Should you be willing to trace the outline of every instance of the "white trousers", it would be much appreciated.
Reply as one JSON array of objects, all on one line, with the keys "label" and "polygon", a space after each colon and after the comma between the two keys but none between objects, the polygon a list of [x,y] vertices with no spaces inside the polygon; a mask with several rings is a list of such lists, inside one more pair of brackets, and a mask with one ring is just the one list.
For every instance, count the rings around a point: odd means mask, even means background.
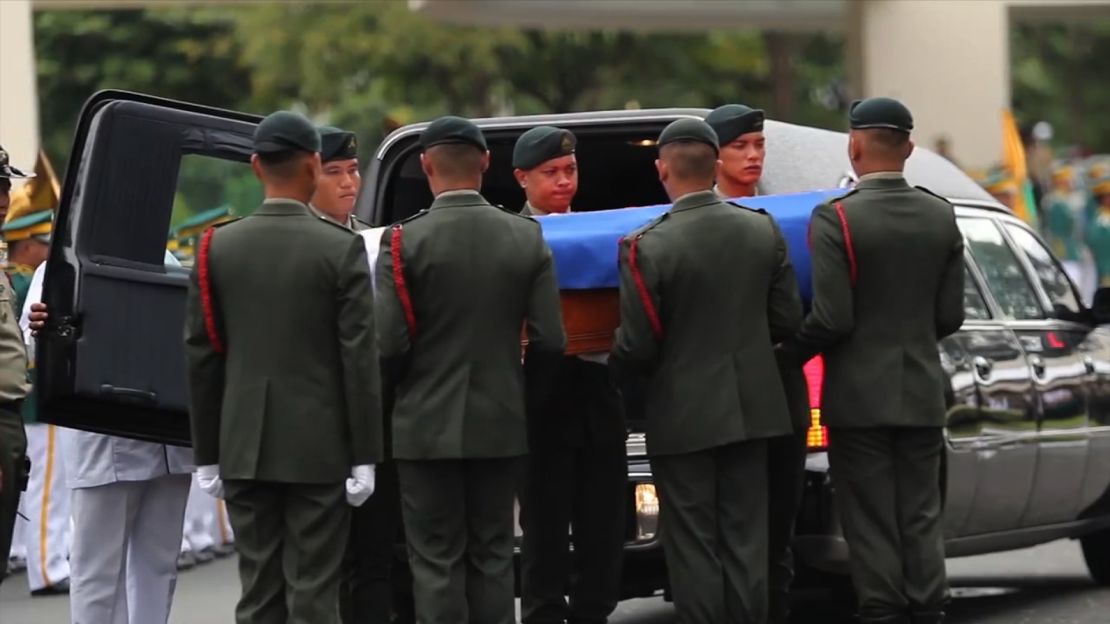
[{"label": "white trousers", "polygon": [[31,591],[43,589],[70,577],[70,567],[68,562],[70,534],[70,493],[66,485],[65,473],[57,427],[53,425],[30,423],[25,426],[28,442],[28,454],[32,463],[28,487],[20,501],[21,512],[28,519],[19,521],[16,531],[22,530],[22,542],[26,551],[28,584]]},{"label": "white trousers", "polygon": [[170,474],[146,481],[118,482],[96,487],[76,489],[73,493],[74,537],[71,559],[71,583],[70,596],[72,624],[167,624],[177,578],[177,560],[181,543],[184,514],[190,483],[190,475]]}]

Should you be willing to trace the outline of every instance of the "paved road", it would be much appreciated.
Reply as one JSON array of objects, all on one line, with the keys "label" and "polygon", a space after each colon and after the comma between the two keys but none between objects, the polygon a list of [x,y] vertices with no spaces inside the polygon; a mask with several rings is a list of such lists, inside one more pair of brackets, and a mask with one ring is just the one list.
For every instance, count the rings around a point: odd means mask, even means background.
[{"label": "paved road", "polygon": [[[1088,576],[1077,545],[1072,542],[1056,542],[1045,546],[1009,553],[952,560],[948,563],[955,598],[950,610],[949,624],[1105,624],[1110,610],[1110,588],[1096,587]],[[171,624],[216,624],[229,621],[238,590],[238,580],[233,559],[226,559],[183,573],[180,580]],[[0,621],[4,624],[64,624],[69,621],[66,597],[28,598],[24,576],[8,578],[0,590]],[[673,609],[659,597],[623,602],[611,620],[613,624],[673,624]],[[809,590],[799,593],[796,606],[799,624],[839,624],[849,619],[835,613],[836,600],[823,591]]]}]

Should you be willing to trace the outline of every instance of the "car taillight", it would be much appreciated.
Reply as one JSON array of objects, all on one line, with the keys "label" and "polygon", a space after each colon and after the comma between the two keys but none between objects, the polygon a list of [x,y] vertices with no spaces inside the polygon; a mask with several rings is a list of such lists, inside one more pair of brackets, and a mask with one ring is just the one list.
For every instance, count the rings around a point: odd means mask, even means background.
[{"label": "car taillight", "polygon": [[828,431],[821,421],[821,400],[824,377],[824,364],[822,356],[818,355],[806,363],[803,368],[807,384],[810,408],[810,425],[807,431],[807,448],[811,450],[820,450],[828,447]]}]

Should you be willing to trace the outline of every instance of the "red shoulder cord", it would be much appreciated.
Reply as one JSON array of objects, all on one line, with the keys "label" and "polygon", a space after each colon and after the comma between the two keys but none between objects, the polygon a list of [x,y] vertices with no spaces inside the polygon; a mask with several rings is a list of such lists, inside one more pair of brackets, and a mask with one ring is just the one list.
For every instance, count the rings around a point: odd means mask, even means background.
[{"label": "red shoulder cord", "polygon": [[834,206],[841,225],[842,234],[844,239],[845,248],[848,259],[850,272],[850,282],[853,287],[856,285],[858,273],[858,267],[854,248],[848,223],[842,204],[838,201]]},{"label": "red shoulder cord", "polygon": [[214,233],[214,228],[208,228],[201,238],[198,255],[198,274],[201,300],[206,332],[213,350],[219,354],[224,353],[224,345],[217,328],[214,302],[212,294],[211,281],[209,265],[209,251],[212,237]]},{"label": "red shoulder cord", "polygon": [[417,334],[417,325],[413,305],[404,275],[404,271],[402,251],[402,225],[398,224],[392,227],[391,242],[392,273],[396,291],[401,304],[410,336],[410,339],[415,338]]},{"label": "red shoulder cord", "polygon": [[639,236],[631,238],[629,245],[628,263],[637,291],[654,334],[660,341],[663,337],[663,327],[656,308],[650,296],[637,261],[637,249]]}]

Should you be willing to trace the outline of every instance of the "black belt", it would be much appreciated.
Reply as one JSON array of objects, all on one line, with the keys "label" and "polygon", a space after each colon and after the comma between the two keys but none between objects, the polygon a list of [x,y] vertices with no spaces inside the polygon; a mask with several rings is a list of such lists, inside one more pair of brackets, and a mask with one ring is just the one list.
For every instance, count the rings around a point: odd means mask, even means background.
[{"label": "black belt", "polygon": [[0,410],[12,412],[17,414],[21,413],[21,409],[25,399],[18,399],[20,400],[0,402]]}]

